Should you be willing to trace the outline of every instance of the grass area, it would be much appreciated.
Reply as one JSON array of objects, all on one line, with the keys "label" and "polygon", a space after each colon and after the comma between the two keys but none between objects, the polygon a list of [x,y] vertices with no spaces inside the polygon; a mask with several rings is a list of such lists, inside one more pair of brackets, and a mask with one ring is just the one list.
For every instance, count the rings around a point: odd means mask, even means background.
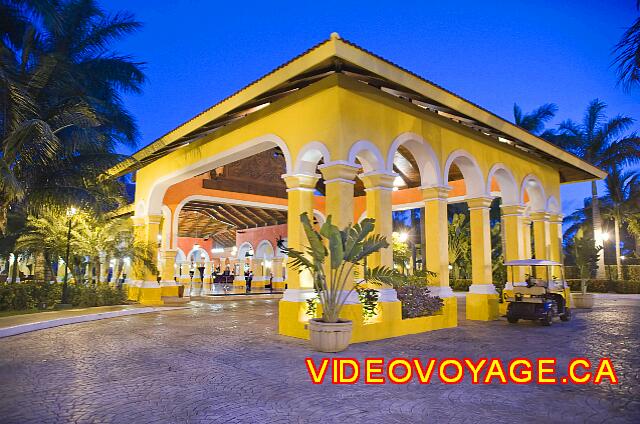
[{"label": "grass area", "polygon": [[0,318],[5,317],[19,315],[31,314],[36,313],[50,311],[47,309],[43,310],[39,309],[30,309],[28,310],[18,310],[4,311],[0,311]]}]

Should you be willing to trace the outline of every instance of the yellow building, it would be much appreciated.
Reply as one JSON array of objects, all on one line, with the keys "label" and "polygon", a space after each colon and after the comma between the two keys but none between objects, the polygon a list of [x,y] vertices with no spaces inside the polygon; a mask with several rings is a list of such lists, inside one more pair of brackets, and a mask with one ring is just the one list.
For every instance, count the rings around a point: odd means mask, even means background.
[{"label": "yellow building", "polygon": [[[376,218],[376,231],[391,238],[393,210],[424,208],[424,266],[439,275],[431,280],[432,292],[446,300],[442,315],[403,321],[395,290],[382,287],[377,317],[364,323],[357,297],[345,307],[344,317],[354,320],[353,342],[372,340],[458,325],[456,301],[450,288],[447,230],[447,204],[466,201],[470,210],[473,282],[466,300],[466,319],[489,320],[498,317],[498,295],[492,283],[489,207],[493,198],[501,197],[506,259],[560,259],[561,233],[560,184],[604,178],[604,172],[476,105],[388,61],[334,35],[168,133],[109,171],[114,176],[136,171],[135,215],[136,239],[159,243],[162,282],[134,266],[129,296],[147,304],[162,304],[164,296],[175,296],[180,279],[175,263],[180,237],[195,235],[179,233],[186,212],[205,213],[240,233],[242,228],[277,226],[286,223],[287,246],[299,248],[306,242],[298,216],[306,211],[320,221],[330,214],[339,226],[367,217]],[[240,255],[222,260],[234,267],[268,273],[287,287],[279,306],[279,333],[296,337],[307,338],[305,300],[313,294],[310,276],[282,268],[283,259],[266,249],[274,258]],[[392,265],[392,253],[389,248],[372,258],[369,265]],[[509,276],[511,282],[523,276]]]}]

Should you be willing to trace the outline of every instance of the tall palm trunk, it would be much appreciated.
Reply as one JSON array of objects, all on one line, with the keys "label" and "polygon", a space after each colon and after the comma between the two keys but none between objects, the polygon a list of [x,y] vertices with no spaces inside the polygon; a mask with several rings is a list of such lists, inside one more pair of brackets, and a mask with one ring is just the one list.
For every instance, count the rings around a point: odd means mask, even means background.
[{"label": "tall palm trunk", "polygon": [[18,273],[18,255],[14,253],[14,258],[11,275],[11,283],[13,283],[15,284],[17,279]]},{"label": "tall palm trunk", "polygon": [[602,228],[602,221],[599,204],[597,190],[597,186],[595,181],[592,181],[592,215],[595,247],[602,246],[602,250],[600,251],[597,265],[596,274],[596,279],[606,279],[606,274],[604,256],[604,245],[602,237],[603,233]]},{"label": "tall palm trunk", "polygon": [[617,280],[623,280],[623,274],[621,258],[620,239],[620,220],[617,216],[614,218],[615,244],[616,263],[617,271]]}]

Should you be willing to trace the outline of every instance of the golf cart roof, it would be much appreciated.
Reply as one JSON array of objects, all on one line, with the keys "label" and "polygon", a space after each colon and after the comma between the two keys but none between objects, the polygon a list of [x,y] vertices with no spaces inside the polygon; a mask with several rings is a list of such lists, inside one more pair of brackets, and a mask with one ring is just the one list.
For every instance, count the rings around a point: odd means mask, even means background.
[{"label": "golf cart roof", "polygon": [[504,262],[504,266],[562,266],[562,263],[549,260],[537,259],[525,259],[521,260],[513,260]]}]

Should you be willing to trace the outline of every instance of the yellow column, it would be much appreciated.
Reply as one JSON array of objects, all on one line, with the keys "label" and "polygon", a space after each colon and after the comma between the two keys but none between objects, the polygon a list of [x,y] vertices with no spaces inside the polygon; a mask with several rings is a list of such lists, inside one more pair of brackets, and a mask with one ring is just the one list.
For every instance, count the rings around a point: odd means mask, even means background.
[{"label": "yellow column", "polygon": [[264,279],[264,260],[259,258],[252,258],[251,263],[251,269],[253,273],[252,287],[264,287],[265,284]]},{"label": "yellow column", "polygon": [[424,255],[424,269],[437,273],[436,277],[429,277],[428,282],[431,294],[442,298],[444,302],[443,313],[448,326],[457,326],[457,302],[449,283],[448,227],[449,224],[447,210],[449,187],[432,187],[422,188],[422,195],[424,202],[424,214],[422,218],[424,225],[425,250]]},{"label": "yellow column", "polygon": [[[378,266],[383,266],[393,269],[392,226],[392,203],[393,183],[396,177],[395,173],[375,171],[359,175],[365,187],[366,197],[366,217],[375,219],[374,233],[385,237],[389,243],[389,247],[371,255],[367,260],[367,267],[371,269]],[[379,312],[384,315],[384,319],[401,319],[401,305],[397,297],[397,293],[392,287],[384,285],[380,287],[375,287],[379,292]]]},{"label": "yellow column", "polygon": [[340,161],[323,164],[320,168],[324,179],[326,190],[326,205],[325,216],[332,215],[332,223],[341,229],[354,221],[354,210],[353,203],[355,178],[359,169],[357,166]]},{"label": "yellow column", "polygon": [[[550,259],[549,252],[550,254],[549,235],[549,214],[545,212],[534,212],[530,214],[533,225],[534,247],[535,259]],[[536,277],[541,279],[546,280],[547,276],[546,268],[537,267],[536,272]]]},{"label": "yellow column", "polygon": [[[525,207],[520,205],[501,205],[504,240],[504,254],[505,262],[508,261],[525,259],[523,225],[522,223]],[[520,267],[512,268],[507,266],[507,284],[504,289],[511,290],[514,282],[524,282],[524,270]]]},{"label": "yellow column", "polygon": [[272,262],[273,282],[273,289],[284,289],[283,268],[283,264],[284,258],[275,257]]},{"label": "yellow column", "polygon": [[[563,216],[560,214],[551,214],[549,218],[549,259],[556,262],[562,262],[562,228]],[[562,277],[559,267],[552,267],[552,276],[560,280]]]},{"label": "yellow column", "polygon": [[[337,161],[323,165],[319,167],[323,176],[326,189],[325,198],[325,213],[327,217],[331,216],[332,223],[341,229],[354,222],[354,190],[355,180],[359,167],[342,161]],[[352,289],[354,281],[354,274],[348,276],[348,282],[345,288],[347,290]],[[354,292],[347,303],[358,303],[357,297]]]},{"label": "yellow column", "polygon": [[531,238],[531,218],[525,214],[522,218],[522,231],[523,239],[522,237],[523,247],[523,251],[524,259],[532,259]]},{"label": "yellow column", "polygon": [[[312,275],[307,272],[300,273],[291,267],[290,262],[287,262],[287,289],[279,303],[278,326],[279,334],[301,338],[308,338],[308,331],[305,326],[309,318],[306,314],[307,308],[306,300],[314,296]],[[283,175],[287,188],[288,197],[287,246],[303,252],[308,243],[299,216],[306,211],[311,220],[313,216],[313,198],[316,185],[320,175],[294,174],[296,175]]]},{"label": "yellow column", "polygon": [[[155,305],[162,304],[161,295],[161,289],[156,276],[138,261],[134,261],[132,268],[132,277],[133,281],[128,290],[128,299],[137,301],[142,304],[149,305]],[[150,249],[152,257],[157,257],[157,249],[158,237],[162,215],[149,215],[145,217],[133,216],[134,228],[134,235],[136,242],[142,242]]]},{"label": "yellow column", "polygon": [[[319,178],[319,175],[287,175],[283,176],[287,186],[288,200],[287,239],[288,247],[298,250],[303,250],[307,244],[306,236],[300,220],[300,215],[305,212],[313,219],[313,198],[316,184]],[[313,288],[313,283],[312,276],[307,273],[299,273],[290,267],[288,271],[287,281],[289,289],[293,290],[306,289],[308,290]]]},{"label": "yellow column", "polygon": [[359,178],[363,181],[365,187],[366,197],[366,217],[375,219],[375,226],[374,233],[384,236],[390,244],[389,247],[373,254],[367,259],[367,264],[370,269],[379,266],[393,267],[393,250],[391,245],[392,239],[392,200],[393,184],[396,174],[384,172],[369,172],[371,173],[361,174]]},{"label": "yellow column", "polygon": [[422,189],[422,195],[424,200],[425,210],[424,222],[425,240],[425,268],[430,271],[437,273],[437,277],[429,279],[429,285],[434,287],[431,290],[434,295],[449,297],[454,296],[449,284],[448,228],[447,201],[449,188],[445,187],[431,187]]},{"label": "yellow column", "polygon": [[492,199],[488,197],[480,197],[466,200],[470,211],[471,239],[472,279],[472,284],[466,299],[466,318],[473,320],[492,320],[498,318],[498,294],[492,283],[491,242],[489,211]]},{"label": "yellow column", "polygon": [[162,259],[161,280],[160,284],[161,288],[161,296],[178,296],[178,285],[175,280],[175,260],[177,249],[166,249],[161,252]]}]

